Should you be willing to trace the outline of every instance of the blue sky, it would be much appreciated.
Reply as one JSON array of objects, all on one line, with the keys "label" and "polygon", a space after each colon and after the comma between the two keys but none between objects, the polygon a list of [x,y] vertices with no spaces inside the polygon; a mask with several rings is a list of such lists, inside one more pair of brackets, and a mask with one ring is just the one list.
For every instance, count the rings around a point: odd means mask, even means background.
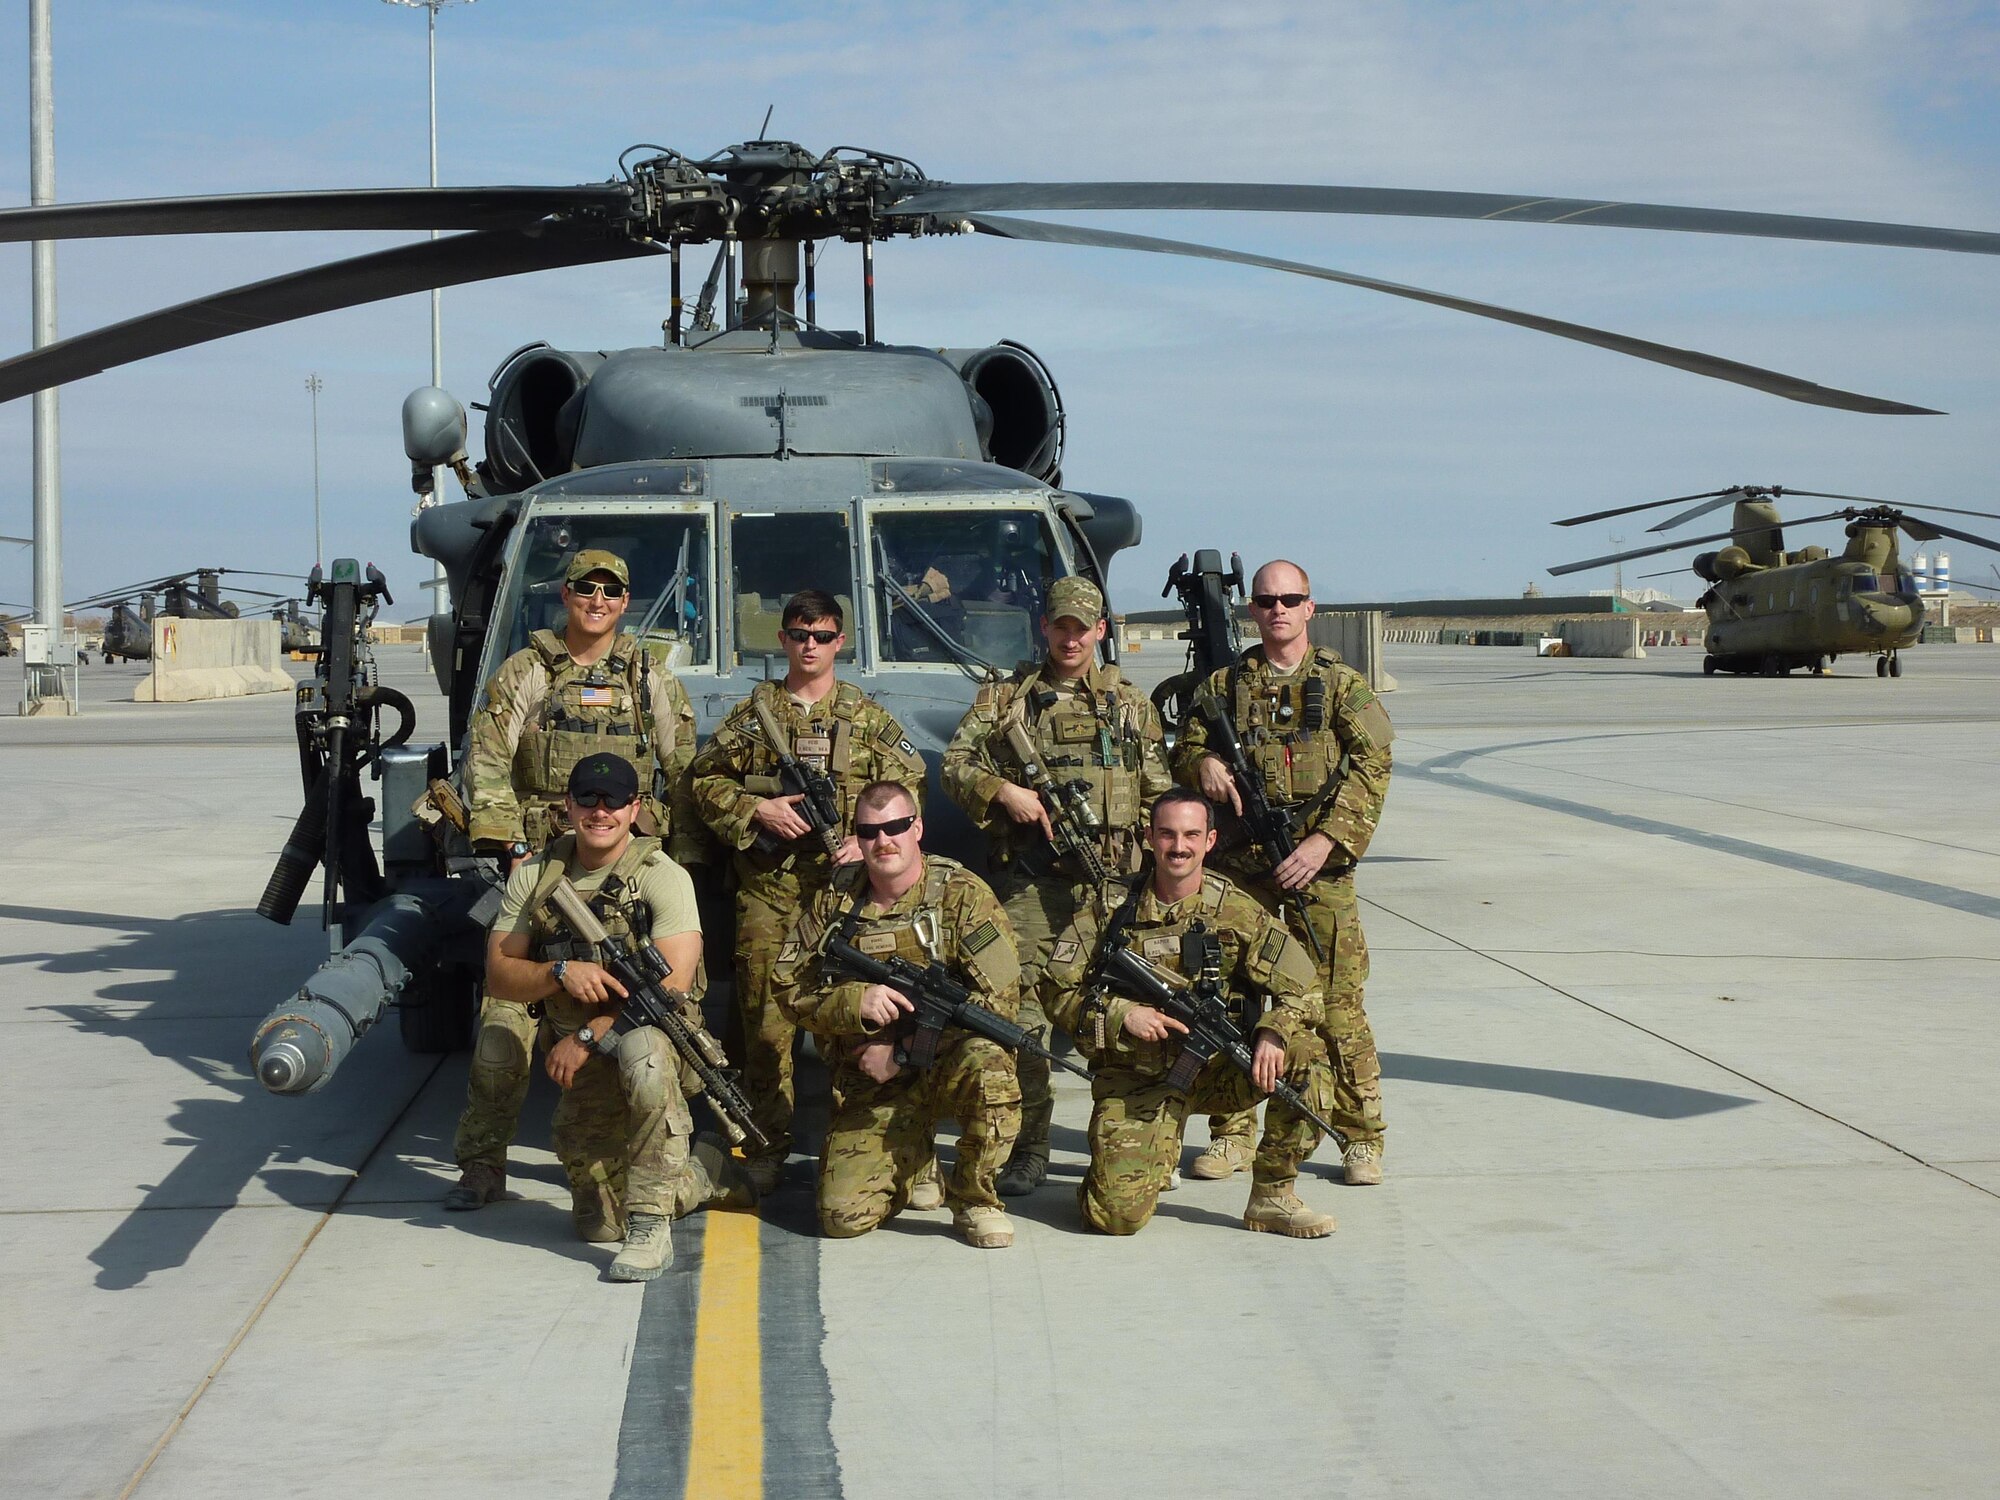
[{"label": "blue sky", "polygon": [[[1276,216],[1099,214],[1077,221],[1252,249],[1568,318],[1949,411],[1947,418],[1863,417],[1811,408],[1476,319],[1260,271],[1066,248],[955,240],[885,246],[879,261],[884,338],[939,346],[1018,338],[1053,365],[1071,412],[1068,482],[1140,501],[1148,539],[1113,575],[1115,603],[1143,608],[1175,553],[1198,546],[1302,555],[1325,598],[1517,592],[1549,563],[1610,549],[1607,536],[1552,531],[1553,516],[1746,481],[1995,509],[2000,267],[1992,258],[1580,228]],[[599,0],[482,0],[440,18],[441,179],[447,183],[589,181],[611,176],[620,149],[646,139],[698,154],[751,136],[771,103],[773,136],[903,153],[943,180],[1229,177],[1626,198],[2000,229],[2000,14],[1993,7],[1840,0],[1619,5],[1185,4],[813,4],[738,8]],[[223,341],[74,384],[62,396],[67,596],[197,564],[289,569],[311,559],[310,374],[319,373],[327,550],[377,560],[412,613],[427,566],[407,552],[408,492],[396,418],[403,393],[428,379],[427,300],[418,296]],[[376,0],[55,0],[58,196],[66,200],[422,182],[425,169],[423,16]],[[445,293],[446,385],[470,402],[504,354],[533,338],[585,349],[652,342],[665,306],[664,270],[645,264],[547,274]],[[67,244],[59,254],[61,331],[72,334],[164,304],[397,240],[359,236],[223,237]],[[0,197],[26,202],[26,4],[11,5],[0,43],[1,115],[18,123]],[[0,534],[30,527],[28,402],[0,412]],[[26,247],[0,253],[0,324],[12,349],[29,343]],[[835,246],[822,263],[822,305],[834,323],[859,321],[852,253]],[[28,553],[0,549],[0,599],[26,597]]]}]

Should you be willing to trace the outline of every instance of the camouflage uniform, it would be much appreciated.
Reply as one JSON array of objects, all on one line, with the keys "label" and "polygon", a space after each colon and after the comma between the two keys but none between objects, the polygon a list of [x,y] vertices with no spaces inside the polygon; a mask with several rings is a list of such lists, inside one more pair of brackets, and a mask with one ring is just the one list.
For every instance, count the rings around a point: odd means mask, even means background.
[{"label": "camouflage uniform", "polygon": [[751,813],[759,801],[779,794],[776,753],[764,742],[751,706],[760,699],[790,738],[792,754],[828,775],[839,799],[842,838],[851,833],[854,799],[870,781],[891,780],[906,786],[920,807],[926,773],[920,756],[896,719],[849,682],[840,682],[812,706],[801,705],[778,681],[766,681],[727,715],[690,767],[691,805],[725,847],[733,850],[738,884],[735,985],[744,1038],[743,1089],[770,1144],[764,1159],[784,1161],[792,1142],[794,1024],[771,1000],[771,969],[806,898],[828,883],[831,862],[813,834],[779,847],[761,835]]},{"label": "camouflage uniform", "polygon": [[[1363,676],[1326,648],[1313,649],[1297,671],[1283,675],[1270,668],[1261,646],[1249,649],[1238,663],[1212,673],[1201,689],[1224,702],[1272,805],[1303,808],[1298,837],[1318,831],[1335,846],[1318,876],[1301,892],[1312,931],[1326,956],[1318,976],[1326,1001],[1319,1029],[1332,1057],[1335,1087],[1330,1119],[1350,1144],[1382,1140],[1380,1063],[1362,1000],[1369,962],[1354,887],[1354,868],[1373,836],[1388,790],[1393,732],[1386,710]],[[1276,913],[1281,895],[1261,851],[1253,842],[1232,846],[1226,825],[1214,862]],[[1174,751],[1174,773],[1184,785],[1199,787],[1198,763],[1208,751],[1207,724],[1192,712]],[[1235,1139],[1247,1148],[1254,1131],[1254,1112],[1210,1118],[1211,1139]]]},{"label": "camouflage uniform", "polygon": [[[1152,801],[1173,784],[1162,753],[1163,731],[1154,705],[1111,666],[1094,666],[1080,679],[1056,678],[1045,664],[1024,663],[1007,679],[982,687],[942,758],[943,789],[988,834],[993,883],[1021,943],[1024,1024],[1045,1027],[1038,987],[1053,944],[1094,891],[1072,857],[1056,860],[1038,824],[1018,824],[993,800],[1005,784],[1027,785],[1020,759],[1008,745],[1007,727],[1018,719],[1050,774],[1058,782],[1083,781],[1099,828],[1098,849],[1108,871],[1118,875],[1136,870],[1141,855],[1140,830]],[[1053,1103],[1048,1062],[1024,1055],[1017,1059],[1024,1116],[1015,1156],[1046,1164]]]},{"label": "camouflage uniform", "polygon": [[[695,1153],[688,1095],[700,1086],[661,1031],[642,1025],[620,1037],[614,1056],[594,1054],[584,1062],[554,1111],[554,1146],[568,1176],[579,1223],[595,1218],[613,1225],[636,1213],[676,1218],[728,1196],[718,1152]],[[563,958],[596,959],[594,949],[572,938],[551,908],[551,897],[574,857],[574,836],[562,835],[532,865],[534,885],[524,910],[530,922],[530,955],[540,962]],[[628,925],[618,900],[651,862],[667,858],[654,838],[635,838],[595,891],[585,896],[613,939],[647,940]],[[540,1002],[539,1037],[545,1049],[574,1032],[599,1013],[563,991]]]},{"label": "camouflage uniform", "polygon": [[[1182,1128],[1191,1109],[1253,1110],[1258,1096],[1249,1079],[1224,1057],[1210,1059],[1185,1096],[1170,1091],[1164,1082],[1180,1050],[1176,1040],[1142,1041],[1125,1032],[1123,1022],[1134,1001],[1091,986],[1091,972],[1108,919],[1097,905],[1086,905],[1056,945],[1042,983],[1044,1006],[1094,1061],[1089,1167],[1078,1197],[1085,1221],[1095,1229],[1120,1236],[1135,1233],[1149,1221],[1179,1157]],[[1246,893],[1215,872],[1206,872],[1199,891],[1171,907],[1162,903],[1148,880],[1140,890],[1125,929],[1133,949],[1164,971],[1182,973],[1181,939],[1198,921],[1221,942],[1221,975],[1231,994],[1248,997],[1244,1030],[1272,1030],[1287,1048],[1284,1077],[1322,1114],[1332,1090],[1325,1049],[1315,1026],[1322,1006],[1309,951]],[[1321,1137],[1317,1127],[1280,1101],[1272,1100],[1267,1130],[1253,1165],[1253,1182],[1259,1190],[1287,1191]],[[1128,891],[1113,886],[1110,894],[1122,904]],[[1277,1003],[1262,1011],[1262,993]]]},{"label": "camouflage uniform", "polygon": [[[852,1238],[873,1228],[906,1206],[913,1181],[931,1160],[933,1127],[943,1117],[957,1118],[961,1127],[956,1166],[944,1189],[949,1207],[1000,1207],[994,1182],[1020,1128],[1021,1098],[1013,1056],[995,1043],[956,1029],[945,1031],[930,1069],[906,1068],[888,1084],[867,1077],[853,1061],[854,1050],[875,1032],[858,1013],[866,982],[822,977],[817,957],[828,933],[840,928],[866,883],[861,871],[845,871],[812,895],[779,956],[772,981],[775,1001],[789,1019],[831,1042],[833,1107],[819,1171],[818,1206],[824,1234]],[[897,955],[919,965],[942,962],[975,990],[978,1003],[1011,1020],[1017,1013],[1021,975],[1012,930],[993,893],[979,878],[950,859],[928,854],[922,879],[885,909],[870,899],[863,905],[852,943],[873,956]],[[935,922],[934,954],[919,919],[926,913]]]},{"label": "camouflage uniform", "polygon": [[[468,806],[467,836],[476,843],[501,843],[539,850],[561,829],[563,799],[571,769],[588,754],[605,750],[635,764],[642,788],[652,786],[656,795],[643,798],[639,830],[670,840],[673,854],[683,865],[701,859],[700,824],[686,804],[685,772],[694,755],[696,728],[691,702],[675,674],[652,663],[635,637],[619,636],[600,660],[586,667],[571,658],[561,634],[535,631],[529,646],[509,657],[495,674],[471,726],[464,772]],[[528,1085],[537,1028],[525,1005],[483,994],[466,1099],[455,1141],[455,1156],[462,1169],[482,1165],[503,1173]]]}]

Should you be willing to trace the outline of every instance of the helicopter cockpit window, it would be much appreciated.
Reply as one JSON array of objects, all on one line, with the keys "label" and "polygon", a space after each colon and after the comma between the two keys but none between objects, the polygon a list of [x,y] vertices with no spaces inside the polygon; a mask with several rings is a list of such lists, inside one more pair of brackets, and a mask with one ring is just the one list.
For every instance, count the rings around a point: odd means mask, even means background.
[{"label": "helicopter cockpit window", "polygon": [[1881,591],[1882,583],[1877,574],[1870,572],[1859,572],[1849,576],[1849,588],[1852,593],[1872,593]]},{"label": "helicopter cockpit window", "polygon": [[816,588],[834,596],[841,608],[849,639],[837,660],[852,661],[856,624],[848,515],[844,512],[793,512],[734,514],[731,519],[731,542],[735,590],[734,623],[738,659],[774,656],[781,652],[779,635],[784,604],[792,593]]},{"label": "helicopter cockpit window", "polygon": [[989,464],[924,458],[882,460],[873,464],[874,486],[878,494],[904,493],[997,492],[1019,491],[1027,481],[1016,471]]},{"label": "helicopter cockpit window", "polygon": [[992,665],[1003,669],[1040,655],[1038,625],[1048,584],[1063,572],[1045,517],[1035,510],[901,508],[874,512],[872,541],[878,585],[874,608],[883,660]]},{"label": "helicopter cockpit window", "polygon": [[699,514],[574,513],[531,516],[513,567],[500,617],[507,622],[506,653],[522,649],[535,629],[562,630],[566,617],[560,593],[569,558],[585,548],[605,548],[624,558],[631,573],[632,594],[621,624],[623,632],[641,634],[662,664],[672,667],[707,664],[711,660],[708,615],[710,589],[707,517]]}]

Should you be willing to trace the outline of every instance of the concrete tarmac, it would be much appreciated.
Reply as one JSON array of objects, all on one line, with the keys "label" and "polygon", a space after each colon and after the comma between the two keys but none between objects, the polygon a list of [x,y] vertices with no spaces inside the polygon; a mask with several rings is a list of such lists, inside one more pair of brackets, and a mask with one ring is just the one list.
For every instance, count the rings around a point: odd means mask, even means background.
[{"label": "concrete tarmac", "polygon": [[[1011,1251],[973,1252],[937,1212],[837,1244],[813,1237],[808,1160],[758,1214],[703,1214],[677,1225],[674,1270],[643,1290],[598,1279],[613,1249],[574,1242],[540,1080],[525,1112],[510,1201],[464,1217],[440,1211],[466,1060],[405,1054],[390,1019],[319,1096],[271,1099],[244,1072],[250,1029],[325,953],[313,908],[281,930],[252,911],[300,799],[287,697],[167,706],[124,702],[141,666],[86,668],[81,718],[0,722],[0,1026],[0,1254],[11,1271],[0,1304],[0,1491],[27,1496],[1249,1496],[1858,1496],[1988,1493],[2000,1468],[1999,1127],[1989,1081],[2000,1074],[2000,649],[1917,648],[1897,681],[1850,660],[1830,678],[1702,678],[1697,650],[1663,649],[1644,661],[1540,660],[1512,648],[1392,648],[1397,774],[1381,832],[1360,874],[1389,1129],[1384,1186],[1346,1189],[1331,1147],[1307,1168],[1301,1191],[1342,1220],[1330,1240],[1293,1243],[1238,1228],[1248,1180],[1184,1184],[1141,1236],[1116,1242],[1082,1233],[1073,1200],[1089,1100],[1080,1080],[1060,1081],[1051,1184],[1018,1205]],[[414,646],[382,649],[384,680],[417,696],[430,735],[443,717]],[[18,701],[17,657],[0,659],[0,705]],[[1175,663],[1149,654],[1127,662],[1147,682]]]}]

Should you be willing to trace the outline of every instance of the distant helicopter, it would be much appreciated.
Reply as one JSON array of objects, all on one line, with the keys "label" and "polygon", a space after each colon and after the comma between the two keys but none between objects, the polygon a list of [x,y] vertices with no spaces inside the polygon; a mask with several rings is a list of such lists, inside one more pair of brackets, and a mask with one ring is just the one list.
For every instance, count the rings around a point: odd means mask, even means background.
[{"label": "distant helicopter", "polygon": [[[999,211],[1128,209],[1370,214],[1609,226],[2000,253],[2000,234],[1658,205],[1446,192],[1256,183],[942,183],[893,153],[756,140],[697,159],[655,145],[631,148],[611,181],[571,186],[289,192],[40,207],[0,212],[0,240],[288,230],[468,230],[278,277],[77,336],[0,363],[0,401],[229,334],[414,292],[564,266],[665,256],[670,293],[660,346],[603,352],[527,344],[502,361],[489,384],[482,459],[469,461],[465,408],[442,390],[414,391],[402,414],[414,488],[437,502],[435,472],[450,468],[466,498],[421,509],[412,544],[447,570],[453,613],[432,616],[428,648],[450,708],[444,745],[404,746],[411,722],[368,674],[362,624],[388,593],[347,558],[308,588],[327,609],[320,674],[299,713],[310,827],[295,828],[272,915],[289,920],[302,861],[329,864],[323,920],[348,945],[261,1029],[253,1058],[267,1086],[285,1093],[317,1088],[398,993],[405,1041],[422,1049],[456,1044],[477,991],[477,932],[464,919],[467,870],[415,829],[409,807],[430,779],[451,775],[483,682],[535,629],[555,624],[566,560],[586,546],[617,550],[633,569],[627,620],[652,654],[682,675],[705,731],[757,680],[778,670],[778,612],[790,592],[816,586],[843,601],[851,641],[843,668],[896,714],[933,766],[981,679],[1037,654],[1037,622],[1049,583],[1074,573],[1105,583],[1112,556],[1141,539],[1141,517],[1131,500],[1067,487],[1062,467],[1068,417],[1051,370],[1011,340],[971,349],[884,345],[876,338],[875,244],[885,238],[966,234],[1200,258],[1272,269],[1478,315],[1808,403],[1879,415],[1931,411],[1686,349],[1337,270],[1188,242],[997,216]],[[818,241],[859,247],[863,327],[839,332],[817,320]],[[946,848],[970,851],[971,827],[933,787],[927,834]],[[682,299],[681,254],[689,244],[719,247],[692,310]],[[382,867],[369,847],[362,769],[382,776]],[[385,704],[398,720],[385,737],[376,722]]]},{"label": "distant helicopter", "polygon": [[[2000,543],[1905,513],[1912,510],[2000,520],[2000,515],[1935,506],[1906,506],[1864,497],[1764,486],[1742,486],[1601,511],[1556,522],[1566,527],[1693,501],[1699,503],[1648,529],[1664,532],[1730,503],[1735,506],[1731,530],[1551,567],[1548,572],[1558,576],[1720,540],[1730,545],[1695,556],[1690,568],[1711,585],[1698,602],[1709,617],[1703,673],[1782,675],[1803,667],[1823,676],[1829,663],[1844,654],[1874,655],[1877,676],[1901,676],[1900,651],[1919,640],[1925,614],[1924,603],[1899,559],[1897,531],[1923,542],[1946,536],[1999,551]],[[1844,509],[1793,521],[1794,526],[1845,519],[1847,547],[1837,558],[1818,545],[1787,553],[1775,501],[1785,495],[1856,502]]]},{"label": "distant helicopter", "polygon": [[103,632],[101,648],[105,660],[148,661],[152,652],[152,622],[156,617],[195,619],[233,619],[241,616],[241,605],[221,595],[226,592],[279,601],[284,597],[270,592],[221,582],[225,574],[297,580],[301,575],[220,568],[201,568],[104,591],[65,606],[71,611],[109,607],[110,612]]}]

